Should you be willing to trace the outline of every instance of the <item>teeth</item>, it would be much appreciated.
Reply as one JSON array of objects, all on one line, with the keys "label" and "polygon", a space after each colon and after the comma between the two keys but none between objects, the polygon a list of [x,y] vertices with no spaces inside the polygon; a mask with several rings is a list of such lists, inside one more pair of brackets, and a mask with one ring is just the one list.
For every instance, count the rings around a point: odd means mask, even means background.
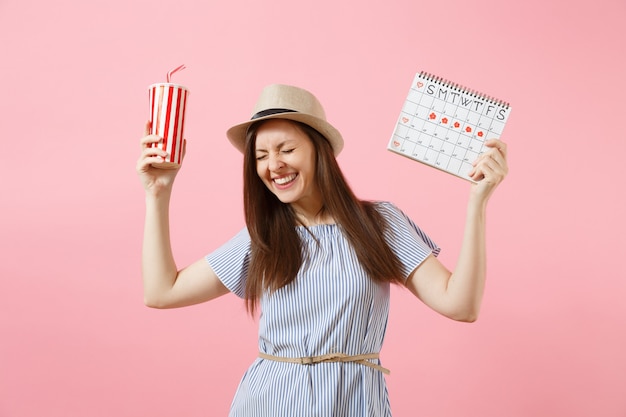
[{"label": "teeth", "polygon": [[275,182],[280,185],[283,185],[295,179],[296,175],[294,174],[291,175],[286,177],[278,178],[274,179],[274,183]]}]

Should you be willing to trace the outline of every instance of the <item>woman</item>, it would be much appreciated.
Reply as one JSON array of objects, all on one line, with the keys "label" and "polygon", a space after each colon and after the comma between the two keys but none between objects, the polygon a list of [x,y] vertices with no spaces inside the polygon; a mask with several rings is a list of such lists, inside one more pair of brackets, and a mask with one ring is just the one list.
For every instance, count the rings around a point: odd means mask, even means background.
[{"label": "woman", "polygon": [[161,138],[147,133],[141,140],[142,153],[136,167],[146,192],[146,216],[142,259],[145,303],[156,308],[180,307],[207,301],[231,292],[244,299],[250,311],[262,310],[259,323],[259,355],[242,379],[231,407],[230,416],[391,416],[383,369],[378,356],[383,342],[388,315],[390,282],[406,286],[417,298],[436,311],[452,319],[471,322],[477,319],[485,282],[485,214],[488,198],[507,174],[506,145],[496,139],[485,142],[489,149],[479,157],[470,176],[479,182],[472,185],[463,240],[456,268],[451,273],[436,257],[440,248],[399,209],[390,203],[360,201],[350,189],[335,159],[343,146],[342,135],[327,122],[323,108],[312,94],[295,86],[271,85],[263,89],[251,119],[228,130],[227,135],[232,144],[244,154],[244,207],[247,226],[218,250],[178,271],[170,245],[168,208],[176,170],[155,169],[152,165],[161,163],[166,152],[150,146]]}]

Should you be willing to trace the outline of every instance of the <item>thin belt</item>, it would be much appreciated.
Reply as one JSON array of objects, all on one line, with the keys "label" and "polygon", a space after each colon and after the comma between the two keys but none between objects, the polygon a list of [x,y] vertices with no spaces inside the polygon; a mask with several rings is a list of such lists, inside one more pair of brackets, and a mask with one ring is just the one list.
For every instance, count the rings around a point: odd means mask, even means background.
[{"label": "thin belt", "polygon": [[377,370],[385,374],[389,375],[391,371],[379,365],[369,361],[371,359],[378,359],[380,354],[376,353],[353,355],[348,355],[341,353],[331,353],[319,356],[303,357],[283,357],[270,355],[259,351],[258,357],[265,359],[280,362],[293,363],[303,365],[312,365],[324,362],[354,362]]}]

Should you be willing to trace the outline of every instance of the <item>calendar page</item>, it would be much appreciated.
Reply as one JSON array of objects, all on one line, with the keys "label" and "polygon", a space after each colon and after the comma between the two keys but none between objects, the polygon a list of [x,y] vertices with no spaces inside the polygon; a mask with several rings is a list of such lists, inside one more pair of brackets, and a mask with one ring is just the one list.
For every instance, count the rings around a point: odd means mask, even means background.
[{"label": "calendar page", "polygon": [[484,142],[488,139],[499,139],[512,109],[509,104],[497,99],[487,96],[431,74],[420,72],[415,77],[406,99],[387,148],[391,151],[470,181],[474,182],[468,175],[472,168],[472,162],[484,151]]}]

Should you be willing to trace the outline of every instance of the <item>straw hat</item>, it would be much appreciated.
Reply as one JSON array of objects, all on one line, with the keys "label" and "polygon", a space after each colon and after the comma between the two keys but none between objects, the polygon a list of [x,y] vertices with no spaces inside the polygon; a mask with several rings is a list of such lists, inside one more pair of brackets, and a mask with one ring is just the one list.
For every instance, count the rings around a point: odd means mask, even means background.
[{"label": "straw hat", "polygon": [[340,152],[344,144],[340,132],[327,122],[325,113],[321,104],[315,96],[306,90],[292,86],[277,84],[267,86],[263,89],[255,106],[250,120],[232,127],[227,132],[227,136],[230,141],[239,151],[244,152],[247,129],[255,122],[270,119],[286,119],[301,122],[313,128],[323,135],[331,144],[336,157]]}]

